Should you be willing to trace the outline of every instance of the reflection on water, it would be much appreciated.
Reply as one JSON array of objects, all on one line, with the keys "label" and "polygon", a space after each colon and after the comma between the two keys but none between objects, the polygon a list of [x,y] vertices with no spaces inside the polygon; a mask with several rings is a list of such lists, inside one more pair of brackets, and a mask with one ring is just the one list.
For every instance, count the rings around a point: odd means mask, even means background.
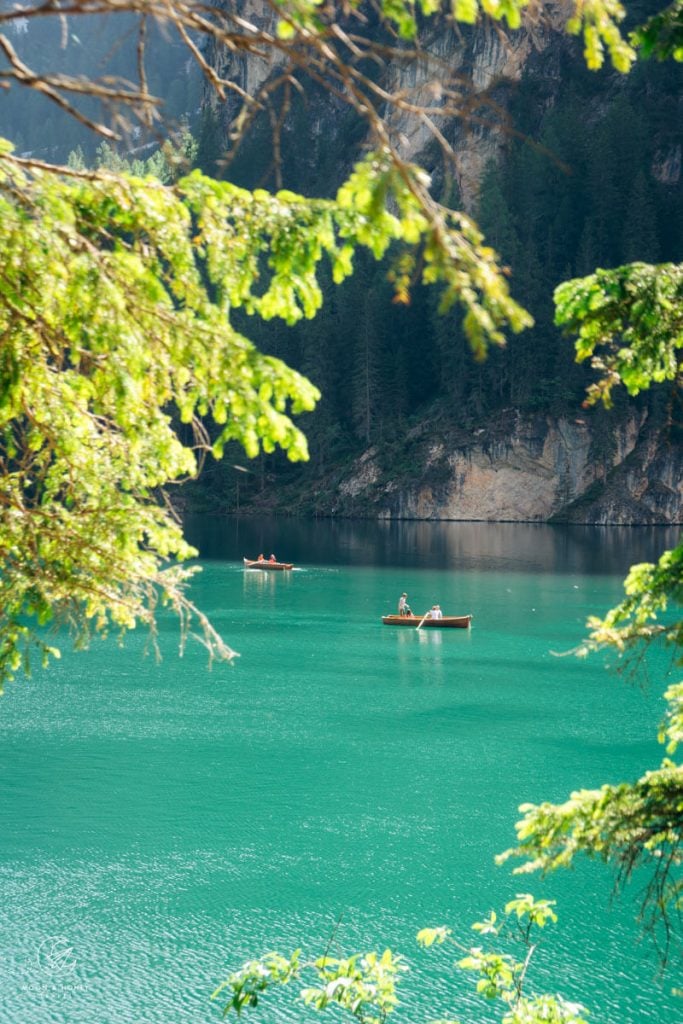
[{"label": "reflection on water", "polygon": [[253,593],[263,594],[274,593],[276,587],[280,588],[288,586],[291,581],[291,574],[288,572],[280,572],[244,569],[243,574],[243,590],[245,594]]},{"label": "reflection on water", "polygon": [[419,631],[419,637],[420,643],[430,645],[434,647],[438,647],[442,643],[443,635],[439,630],[432,630],[430,631]]},{"label": "reflection on water", "polygon": [[678,542],[680,531],[677,527],[602,527],[566,525],[416,521],[388,521],[194,516],[184,522],[189,541],[198,548],[203,559],[239,560],[259,550],[277,550],[278,556],[302,565],[368,565],[431,569],[440,568],[487,571],[516,571],[571,574],[624,574],[633,562],[651,561]]}]

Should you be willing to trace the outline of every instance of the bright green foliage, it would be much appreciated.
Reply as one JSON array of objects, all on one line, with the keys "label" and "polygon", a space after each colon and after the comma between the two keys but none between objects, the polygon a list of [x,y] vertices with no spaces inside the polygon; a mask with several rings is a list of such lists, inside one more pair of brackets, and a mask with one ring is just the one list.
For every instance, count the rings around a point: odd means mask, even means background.
[{"label": "bright green foliage", "polygon": [[679,793],[683,780],[683,768],[666,759],[661,769],[647,773],[634,784],[606,785],[596,790],[580,790],[572,793],[568,801],[560,805],[545,803],[539,805],[525,804],[520,807],[525,816],[517,825],[519,846],[500,855],[498,859],[502,863],[512,854],[526,858],[525,864],[515,870],[518,874],[539,870],[547,871],[570,865],[579,851],[604,860],[615,859],[630,871],[637,860],[652,858],[657,861],[680,845],[683,814]]},{"label": "bright green foliage", "polygon": [[[528,972],[537,944],[533,939],[534,930],[556,920],[552,901],[536,900],[529,894],[521,894],[507,904],[500,922],[493,911],[485,921],[473,924],[472,929],[483,935],[492,935],[506,946],[506,952],[484,950],[481,946],[471,947],[453,938],[451,929],[444,926],[422,929],[416,937],[423,948],[446,943],[464,953],[456,966],[477,975],[476,990],[483,998],[502,1003],[502,1024],[585,1024],[585,1009],[578,1004],[568,1002],[558,995],[527,995],[525,989]],[[334,1006],[363,1024],[383,1024],[399,1003],[395,990],[401,974],[409,969],[404,959],[387,950],[381,955],[371,953],[340,959],[324,956],[312,962],[302,963],[298,949],[289,959],[273,953],[247,963],[217,988],[212,999],[228,993],[232,996],[224,1008],[224,1015],[234,1009],[239,1015],[243,1009],[257,1006],[261,995],[272,986],[285,985],[307,973],[314,974],[317,984],[301,989],[298,997],[319,1012]],[[458,1024],[449,1018],[428,1022],[432,1024]],[[522,959],[514,953],[522,948]]]},{"label": "bright green foliage", "polygon": [[623,37],[618,26],[625,17],[625,8],[616,0],[577,0],[573,14],[567,23],[566,30],[573,35],[583,34],[584,44],[584,56],[588,67],[592,70],[597,70],[604,64],[606,48],[615,69],[623,73],[628,72],[636,58],[636,52]]},{"label": "bright green foliage", "polygon": [[474,923],[471,928],[481,935],[495,937],[497,949],[489,950],[482,946],[470,947],[453,938],[451,929],[444,927],[421,930],[416,938],[423,947],[446,943],[465,953],[458,962],[458,968],[477,974],[476,992],[487,1000],[502,1002],[504,1009],[501,1024],[540,1024],[545,1021],[554,1024],[585,1024],[585,1009],[581,1005],[564,1000],[560,995],[532,995],[526,993],[527,975],[538,943],[534,930],[557,921],[553,901],[535,900],[531,894],[520,894],[507,903],[500,918],[493,910],[484,921]]},{"label": "bright green foliage", "polygon": [[521,999],[514,1009],[503,1017],[502,1024],[586,1024],[587,1010],[579,1004],[565,1000],[559,996],[552,996],[542,995],[537,997]]},{"label": "bright green foliage", "polygon": [[683,0],[676,0],[662,11],[648,19],[645,24],[637,28],[631,35],[631,41],[639,50],[641,56],[646,58],[652,56],[660,60],[674,59],[679,62],[683,61]]},{"label": "bright green foliage", "polygon": [[576,346],[578,362],[589,358],[602,377],[589,389],[588,400],[592,403],[601,400],[609,407],[613,386],[622,382],[631,395],[636,395],[653,383],[680,380],[681,350],[683,346],[683,265],[669,264],[654,266],[642,263],[633,263],[613,270],[599,270],[588,277],[565,282],[555,290],[556,324],[579,334]]},{"label": "bright green foliage", "polygon": [[[463,969],[478,972],[481,976],[476,985],[477,992],[488,999],[502,999],[514,1011],[523,1000],[523,987],[528,966],[536,946],[531,940],[533,927],[543,928],[549,922],[557,922],[557,917],[553,910],[554,902],[545,900],[536,901],[530,894],[520,894],[513,900],[508,902],[504,909],[504,916],[499,923],[494,911],[486,920],[472,924],[472,929],[483,935],[503,936],[509,931],[510,919],[517,921],[515,939],[522,942],[527,952],[526,960],[520,961],[510,953],[486,952],[480,947],[470,948],[467,956],[459,961],[458,965]],[[506,1014],[505,1021],[513,1018]]]},{"label": "bright green foliage", "polygon": [[529,894],[520,894],[513,900],[508,902],[505,907],[505,915],[515,914],[519,922],[526,922],[525,935],[527,939],[533,926],[540,928],[544,927],[550,922],[557,923],[557,916],[551,907],[555,905],[554,901],[542,900],[536,900]]},{"label": "bright green foliage", "polygon": [[[514,855],[526,860],[515,872],[549,871],[570,866],[577,855],[581,854],[615,864],[621,882],[626,881],[637,867],[649,869],[650,877],[642,904],[641,919],[645,927],[655,932],[660,923],[664,925],[663,942],[666,954],[671,923],[680,909],[683,892],[680,849],[683,838],[683,767],[665,759],[659,769],[648,772],[634,783],[602,786],[599,790],[576,790],[564,804],[524,804],[520,808],[525,817],[517,824],[518,846],[499,856],[499,863]],[[675,710],[680,717],[680,696]]]},{"label": "bright green foliage", "polygon": [[224,1017],[232,1008],[239,1014],[245,1008],[258,1006],[259,995],[274,985],[284,985],[295,979],[299,979],[304,971],[314,974],[316,984],[300,990],[300,999],[320,1012],[332,1005],[347,1011],[361,1024],[382,1024],[397,1005],[396,984],[401,973],[407,970],[402,957],[393,955],[387,948],[381,956],[373,952],[344,959],[333,958],[326,955],[311,963],[301,963],[299,949],[288,959],[274,953],[269,953],[259,960],[248,962],[218,987],[211,997],[215,999],[229,991],[232,997],[224,1008]]},{"label": "bright green foliage", "polygon": [[[426,183],[418,169],[399,174],[390,162],[372,155],[356,168],[334,201],[306,200],[292,193],[251,192],[193,173],[167,188],[156,179],[80,172],[62,176],[13,161],[7,146],[0,162],[0,427],[0,550],[4,569],[0,581],[0,679],[12,677],[35,639],[45,658],[55,651],[37,639],[32,626],[66,620],[83,646],[93,630],[132,629],[140,619],[153,629],[158,600],[172,605],[184,619],[199,615],[181,592],[189,571],[166,563],[193,555],[168,507],[158,502],[158,489],[197,472],[197,450],[220,456],[227,441],[238,441],[249,456],[280,447],[294,460],[307,458],[306,440],[289,416],[314,408],[318,389],[276,359],[262,355],[229,323],[232,309],[290,324],[316,315],[323,298],[316,274],[323,257],[331,263],[336,282],[351,274],[354,249],[362,245],[379,259],[392,242],[424,243],[424,279],[444,285],[444,304],[463,301],[475,351],[502,340],[505,325],[520,330],[530,319],[510,298],[505,279],[468,218],[445,211],[429,222],[413,189]],[[198,616],[205,641],[214,657],[233,656],[203,617]],[[173,416],[195,428],[195,438],[178,432]],[[198,418],[210,418],[215,426],[212,444]]]},{"label": "bright green foliage", "polygon": [[[546,872],[571,865],[579,853],[613,864],[617,870],[617,884],[624,884],[638,867],[645,867],[650,877],[643,891],[640,919],[647,930],[652,932],[666,960],[672,931],[683,904],[683,765],[671,759],[683,739],[683,682],[670,685],[664,695],[668,705],[658,736],[668,755],[657,769],[645,773],[638,781],[573,792],[565,803],[522,804],[520,810],[524,817],[516,824],[518,845],[497,857],[499,864],[514,856],[524,860],[515,873]],[[626,599],[602,619],[589,618],[591,633],[580,653],[611,648],[621,655],[641,651],[644,646],[659,638],[675,648],[677,664],[683,664],[683,621],[669,614],[664,622],[657,621],[673,603],[677,611],[683,602],[683,544],[662,556],[657,564],[633,565],[625,583]]]},{"label": "bright green foliage", "polygon": [[[354,237],[378,259],[383,256],[393,236],[411,245],[422,242],[422,281],[426,284],[443,284],[441,308],[444,312],[458,302],[465,310],[464,329],[474,353],[481,358],[489,343],[503,344],[505,328],[517,333],[533,323],[531,316],[511,299],[505,278],[498,268],[496,253],[483,244],[483,236],[474,222],[465,214],[434,205],[428,218],[419,197],[419,190],[428,187],[428,177],[419,167],[408,168],[413,180],[406,181],[405,169],[399,170],[379,156],[371,156],[359,165],[337,194],[341,237]],[[350,258],[350,249],[342,248],[333,266],[334,279],[337,284],[350,270],[344,258]],[[385,207],[390,196],[398,207],[398,218]],[[400,301],[406,297],[402,278],[396,288],[396,296]]]},{"label": "bright green foliage", "polygon": [[670,686],[665,692],[664,696],[668,703],[666,714],[658,735],[659,742],[666,743],[666,750],[668,754],[674,754],[683,739],[683,683],[678,683]]},{"label": "bright green foliage", "polygon": [[319,1010],[323,1010],[333,1003],[346,1010],[362,1024],[381,1024],[398,1004],[396,985],[399,974],[407,970],[402,957],[393,955],[388,948],[381,956],[373,952],[362,955],[355,955],[347,959],[338,959],[325,956],[316,961],[314,966],[319,978],[319,985],[302,990],[301,997],[305,1003]]},{"label": "bright green foliage", "polygon": [[227,990],[231,990],[231,999],[224,1009],[224,1017],[232,1008],[239,1016],[244,1008],[257,1007],[260,995],[273,985],[284,985],[294,978],[298,978],[301,969],[300,958],[301,950],[295,950],[291,957],[285,958],[274,952],[267,953],[258,960],[249,961],[233,974],[214,991],[211,998],[216,999]]},{"label": "bright green foliage", "polygon": [[683,664],[683,622],[670,616],[668,621],[662,622],[657,621],[667,610],[670,604],[683,607],[683,543],[675,549],[665,552],[656,564],[644,563],[632,566],[624,585],[626,596],[623,602],[608,612],[604,619],[593,617],[587,620],[591,633],[582,654],[592,649],[613,648],[620,654],[630,651],[636,646],[661,638],[676,648],[678,662]]},{"label": "bright green foliage", "polygon": [[[671,760],[683,738],[683,683],[675,683],[666,689],[667,710],[658,734],[669,756],[635,782],[604,786],[597,790],[576,790],[565,803],[522,804],[523,819],[517,824],[518,846],[500,855],[500,862],[513,855],[525,858],[517,872],[546,871],[571,865],[579,853],[616,865],[618,884],[627,881],[638,866],[649,871],[641,907],[641,920],[662,944],[662,956],[666,958],[673,929],[683,906],[683,765]],[[600,376],[589,390],[588,402],[610,404],[613,387],[623,383],[632,396],[659,382],[672,382],[673,389],[680,388],[683,341],[683,265],[634,263],[612,270],[599,270],[587,278],[565,282],[555,291],[556,323],[579,335],[576,347],[578,360],[591,359]],[[608,649],[633,659],[656,639],[673,646],[675,663],[683,665],[683,620],[679,617],[683,598],[683,543],[651,563],[633,565],[625,582],[625,599],[602,618],[588,619],[589,637],[579,653]],[[677,3],[634,35],[647,53],[675,57],[675,33],[680,30],[681,5]],[[668,38],[668,52],[660,34]]]},{"label": "bright green foliage", "polygon": [[433,943],[443,944],[452,933],[448,927],[444,926],[434,928],[426,928],[417,933],[417,940],[419,944],[426,948],[430,947]]}]

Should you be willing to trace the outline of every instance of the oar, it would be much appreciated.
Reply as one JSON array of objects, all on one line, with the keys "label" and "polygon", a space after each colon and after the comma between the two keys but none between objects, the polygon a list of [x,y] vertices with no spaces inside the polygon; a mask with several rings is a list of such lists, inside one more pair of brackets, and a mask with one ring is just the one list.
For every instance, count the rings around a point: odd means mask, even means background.
[{"label": "oar", "polygon": [[427,617],[429,613],[429,609],[425,614],[420,622],[416,628],[418,630],[420,629]]}]

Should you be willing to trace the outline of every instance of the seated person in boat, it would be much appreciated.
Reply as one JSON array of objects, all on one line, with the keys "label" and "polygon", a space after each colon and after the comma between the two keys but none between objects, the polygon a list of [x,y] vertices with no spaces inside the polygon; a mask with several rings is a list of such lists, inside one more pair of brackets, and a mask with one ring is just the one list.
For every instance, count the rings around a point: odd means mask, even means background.
[{"label": "seated person in boat", "polygon": [[407,593],[404,592],[399,598],[398,607],[398,612],[399,616],[412,616],[412,611],[410,607],[407,602]]},{"label": "seated person in boat", "polygon": [[257,561],[261,562],[266,560],[263,553],[260,553],[258,556]]},{"label": "seated person in boat", "polygon": [[272,563],[276,562],[277,561],[276,557],[272,552],[271,554],[268,561]]},{"label": "seated person in boat", "polygon": [[443,615],[439,605],[436,604],[427,612],[425,617],[429,619],[439,619],[443,618]]}]

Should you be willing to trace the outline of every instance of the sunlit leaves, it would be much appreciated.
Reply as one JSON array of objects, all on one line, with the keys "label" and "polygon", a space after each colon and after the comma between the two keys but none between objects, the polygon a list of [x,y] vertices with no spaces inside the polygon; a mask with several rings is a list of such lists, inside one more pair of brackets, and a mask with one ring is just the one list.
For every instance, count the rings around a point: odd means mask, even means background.
[{"label": "sunlit leaves", "polygon": [[[427,17],[438,14],[462,24],[473,25],[483,17],[507,24],[510,29],[520,29],[522,22],[522,15],[530,0],[379,0],[378,9],[383,19],[391,25],[400,38],[411,40],[416,37],[419,27],[419,16]],[[625,15],[624,7],[616,0],[577,0],[566,29],[572,34],[583,34],[586,60],[590,68],[597,69],[604,63],[606,49],[613,66],[619,71],[628,72],[635,58],[635,52],[621,34],[619,27]],[[277,31],[281,40],[290,40],[299,34],[323,34],[332,19],[340,17],[334,5],[325,6],[317,0],[278,0],[281,16]],[[362,6],[358,0],[348,6],[355,8]]]},{"label": "sunlit leaves", "polygon": [[519,921],[527,919],[530,925],[543,929],[549,922],[556,923],[558,918],[553,909],[555,902],[547,900],[535,900],[531,894],[520,894],[514,899],[508,902],[505,907],[505,914],[509,916],[514,914]]},{"label": "sunlit leaves", "polygon": [[658,736],[659,741],[666,744],[666,750],[669,755],[674,754],[683,740],[683,683],[679,682],[670,686],[665,692],[664,696],[667,701],[667,709],[665,717],[661,725]]},{"label": "sunlit leaves", "polygon": [[584,56],[588,67],[592,70],[598,70],[604,63],[606,50],[615,69],[623,73],[628,72],[636,58],[635,51],[622,35],[619,26],[625,16],[625,10],[619,0],[576,0],[574,11],[566,26],[568,33],[576,35],[583,34],[584,44]]},{"label": "sunlit leaves", "polygon": [[[319,1012],[330,1010],[350,1016],[361,1024],[384,1024],[399,1004],[397,988],[401,975],[409,969],[405,960],[387,948],[381,955],[374,952],[339,958],[326,954],[310,962],[302,962],[299,949],[289,959],[274,952],[246,963],[215,990],[213,999],[229,997],[224,1006],[224,1016],[234,1010],[237,1014],[259,1005],[261,997],[269,988],[312,977],[312,982],[299,991],[299,998],[309,1007]],[[484,937],[494,936],[497,945],[504,943],[507,949],[488,950],[481,946],[473,947],[462,944],[448,927],[424,928],[417,934],[418,943],[424,948],[446,943],[464,953],[456,966],[476,975],[475,988],[480,996],[500,1003],[503,1024],[585,1024],[583,1006],[565,1000],[559,995],[528,993],[528,973],[538,942],[536,930],[556,920],[552,901],[536,900],[529,894],[519,894],[507,904],[500,921],[492,911],[485,923],[475,923],[472,927]],[[432,1020],[427,1024],[459,1024],[449,1017]]]},{"label": "sunlit leaves", "polygon": [[588,277],[565,282],[555,290],[556,324],[579,335],[576,347],[578,361],[590,359],[601,377],[589,390],[589,402],[601,400],[609,407],[613,387],[621,382],[634,396],[654,383],[679,380],[681,372],[681,351],[683,347],[683,265],[669,264],[656,266],[636,263],[612,270],[599,270]]},{"label": "sunlit leaves", "polygon": [[522,998],[509,1014],[504,1015],[502,1024],[587,1024],[588,1011],[580,1004],[573,1001],[568,1001],[557,995],[542,995],[531,998]]},{"label": "sunlit leaves", "polygon": [[471,927],[481,935],[499,935],[504,923],[499,921],[496,912],[491,910],[489,917],[482,921],[474,922]]},{"label": "sunlit leaves", "polygon": [[[683,886],[680,851],[683,843],[683,768],[666,759],[659,769],[647,773],[637,782],[574,792],[563,804],[522,805],[523,819],[517,824],[518,846],[503,855],[502,860],[513,854],[525,859],[518,871],[549,870],[570,865],[579,853],[615,864],[621,880],[628,879],[636,867],[644,864],[651,874],[643,896],[641,918],[653,932],[663,922],[663,951],[668,947],[671,920],[678,914]],[[623,384],[633,396],[656,383],[669,382],[680,387],[683,340],[683,265],[655,266],[637,263],[614,270],[599,270],[588,278],[566,282],[555,291],[556,323],[579,335],[576,347],[578,360],[590,359],[600,378],[589,390],[588,401],[610,405],[613,387]],[[634,564],[625,580],[625,599],[602,618],[593,617],[587,622],[591,633],[579,653],[607,649],[621,656],[634,657],[653,641],[663,641],[674,647],[677,662],[683,660],[683,621],[678,617],[683,600],[683,544],[663,554],[657,563]],[[683,737],[683,689],[676,683],[665,693],[668,707],[658,736],[672,756]]]},{"label": "sunlit leaves", "polygon": [[216,999],[227,991],[231,996],[224,1008],[224,1016],[233,1009],[239,1016],[244,1009],[256,1007],[262,994],[275,985],[284,985],[298,977],[301,969],[300,958],[300,950],[296,950],[288,959],[274,952],[267,953],[258,960],[249,961],[216,988],[211,997]]},{"label": "sunlit leaves", "polygon": [[[518,845],[500,856],[500,862],[511,856],[524,858],[517,872],[547,871],[569,866],[580,853],[613,864],[622,883],[641,865],[650,871],[641,906],[641,920],[655,935],[661,930],[664,959],[670,942],[672,922],[678,919],[683,897],[683,767],[666,758],[660,767],[634,782],[573,792],[565,803],[524,804],[520,808],[524,818],[517,824]],[[599,270],[588,278],[566,282],[555,291],[556,323],[580,335],[576,345],[579,360],[590,358],[600,377],[589,391],[589,401],[610,404],[612,388],[622,383],[634,395],[656,383],[668,381],[680,387],[683,340],[683,266],[675,265],[652,266],[636,263],[612,271]],[[676,662],[683,662],[683,621],[678,617],[683,600],[683,543],[653,562],[634,565],[625,579],[625,599],[602,618],[589,618],[590,635],[578,653],[608,649],[622,656],[635,657],[655,640],[672,645]],[[658,734],[669,755],[675,754],[683,737],[683,683],[666,689],[667,710]]]},{"label": "sunlit leaves", "polygon": [[521,25],[521,17],[523,9],[528,6],[529,0],[451,0],[451,12],[454,19],[459,22],[466,24],[474,24],[480,17],[485,15],[497,21],[505,21],[511,29],[518,29]]},{"label": "sunlit leaves", "polygon": [[[440,312],[445,312],[458,302],[464,310],[464,327],[475,356],[482,357],[490,344],[503,344],[506,330],[518,332],[533,324],[531,316],[511,298],[506,278],[498,265],[496,253],[484,244],[484,239],[476,224],[466,215],[433,205],[427,216],[417,194],[428,184],[425,173],[419,167],[397,168],[385,158],[374,154],[357,167],[338,194],[337,201],[342,211],[346,211],[347,223],[340,222],[340,234],[344,237],[355,237],[380,259],[394,238],[412,245],[422,241],[422,282],[441,286]],[[394,277],[397,298],[406,301],[408,276],[399,274]],[[386,208],[389,196],[397,206],[396,215]]]},{"label": "sunlit leaves", "polygon": [[676,657],[679,662],[683,661],[683,622],[672,615],[663,616],[671,604],[679,611],[683,601],[683,543],[675,548],[664,553],[656,564],[644,563],[632,566],[624,585],[626,595],[623,601],[607,613],[603,619],[592,617],[588,623],[591,631],[582,653],[597,649],[612,648],[621,655],[630,652],[635,648],[660,639],[676,648]]},{"label": "sunlit leaves", "polygon": [[314,966],[319,978],[319,984],[305,989],[300,993],[304,1003],[318,1010],[323,1010],[333,1003],[347,1011],[362,1024],[381,1024],[398,1004],[396,986],[399,976],[408,969],[402,957],[387,949],[380,955],[374,952],[342,959],[325,956],[316,961]]},{"label": "sunlit leaves", "polygon": [[448,927],[442,926],[434,928],[426,928],[417,933],[417,942],[424,947],[427,948],[435,943],[439,944],[443,944],[452,933]]},{"label": "sunlit leaves", "polygon": [[232,974],[213,992],[212,999],[224,998],[226,991],[230,997],[224,1008],[224,1015],[233,1010],[239,1015],[243,1009],[257,1007],[261,995],[271,987],[284,985],[306,973],[313,975],[314,983],[300,991],[301,1001],[320,1012],[332,1005],[346,1011],[361,1024],[381,1024],[397,1005],[396,985],[400,974],[408,970],[402,957],[394,955],[388,948],[381,955],[371,952],[340,959],[326,955],[310,963],[301,963],[299,949],[289,959],[270,952],[260,959],[247,962],[242,968]]},{"label": "sunlit leaves", "polygon": [[[650,879],[644,891],[641,913],[642,922],[655,933],[660,922],[664,923],[663,947],[665,951],[670,939],[670,921],[678,912],[683,891],[683,879],[681,849],[683,842],[683,767],[666,758],[658,769],[645,773],[637,782],[603,786],[598,789],[574,791],[564,803],[525,804],[520,807],[523,817],[516,825],[518,845],[500,855],[497,860],[502,863],[512,856],[523,858],[523,863],[515,869],[515,873],[544,872],[570,866],[579,854],[613,863],[618,869],[620,882],[626,881],[639,866],[646,866],[650,872]],[[665,695],[669,706],[659,734],[660,741],[667,744],[667,752],[672,755],[683,737],[683,683],[670,686]]]},{"label": "sunlit leaves", "polygon": [[584,1017],[586,1012],[580,1004],[569,1002],[559,995],[544,994],[536,995],[528,993],[528,972],[538,944],[537,930],[557,921],[553,901],[537,900],[530,894],[524,892],[508,902],[499,917],[493,910],[483,921],[475,922],[471,927],[484,940],[495,941],[495,949],[483,946],[468,946],[459,941],[447,927],[427,928],[418,933],[418,942],[425,947],[446,942],[464,954],[457,962],[458,968],[476,975],[475,987],[477,994],[491,1002],[501,1002],[504,1008],[502,1024],[585,1024]]}]

